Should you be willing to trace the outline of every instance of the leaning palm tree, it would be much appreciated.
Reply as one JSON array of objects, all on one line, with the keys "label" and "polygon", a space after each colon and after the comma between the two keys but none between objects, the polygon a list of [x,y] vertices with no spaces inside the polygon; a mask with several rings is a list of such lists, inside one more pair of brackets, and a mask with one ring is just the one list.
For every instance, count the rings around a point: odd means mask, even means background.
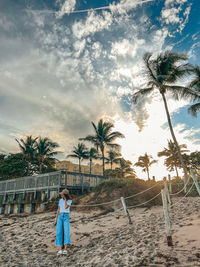
[{"label": "leaning palm tree", "polygon": [[190,94],[190,90],[182,86],[177,85],[177,81],[181,78],[188,74],[192,72],[192,67],[188,64],[181,63],[189,58],[183,54],[170,51],[165,52],[160,54],[154,60],[151,53],[146,53],[144,56],[144,60],[147,77],[148,81],[147,88],[141,89],[133,95],[133,102],[136,103],[140,98],[145,96],[153,92],[155,88],[159,91],[163,100],[168,122],[169,128],[174,142],[177,148],[179,160],[184,171],[184,181],[186,184],[187,178],[187,169],[184,163],[184,161],[179,147],[178,142],[174,133],[166,98],[166,93],[169,92],[175,99],[179,99],[180,96],[184,93]]},{"label": "leaning palm tree", "polygon": [[[166,157],[165,162],[165,164],[167,168],[169,171],[173,171],[175,169],[177,177],[179,177],[178,172],[178,168],[180,165],[180,161],[178,155],[177,148],[176,146],[172,140],[169,140],[168,143],[168,148],[163,148],[165,149],[157,154],[160,157]],[[179,146],[181,153],[187,152],[190,150],[183,149],[188,147],[184,144],[181,145],[179,145]]]},{"label": "leaning palm tree", "polygon": [[113,163],[119,163],[121,155],[122,154],[112,149],[108,151],[107,152],[106,163],[110,163],[111,169],[112,170]]},{"label": "leaning palm tree", "polygon": [[91,148],[90,149],[88,153],[88,157],[90,164],[90,175],[92,171],[92,160],[94,159],[98,159],[99,158],[98,151],[93,147]]},{"label": "leaning palm tree", "polygon": [[158,160],[152,160],[151,162],[152,157],[151,155],[147,155],[147,154],[146,152],[144,156],[140,156],[138,159],[138,163],[137,161],[134,165],[138,167],[140,167],[144,170],[143,171],[147,173],[148,180],[150,180],[149,170],[150,166],[158,162],[156,161]]},{"label": "leaning palm tree", "polygon": [[198,99],[198,102],[194,104],[189,107],[188,112],[194,116],[197,116],[197,114],[200,110],[200,97],[196,94],[200,94],[200,66],[196,66],[193,71],[194,73],[194,77],[189,86],[194,92],[194,98],[193,96],[194,101]]},{"label": "leaning palm tree", "polygon": [[124,138],[124,135],[121,133],[117,131],[112,132],[112,128],[115,126],[112,123],[108,122],[103,122],[103,118],[99,120],[97,127],[94,122],[91,122],[95,133],[93,134],[95,135],[89,135],[84,138],[80,138],[79,140],[82,140],[91,142],[97,149],[97,150],[100,149],[102,156],[103,175],[104,175],[105,169],[105,149],[107,146],[113,148],[117,148],[120,146],[117,144],[112,142],[117,138]]},{"label": "leaning palm tree", "polygon": [[51,141],[49,138],[45,137],[43,138],[39,137],[39,138],[36,142],[36,147],[37,155],[36,155],[39,165],[39,173],[42,173],[44,164],[45,165],[49,165],[51,166],[54,161],[55,163],[55,159],[54,156],[58,154],[60,152],[54,150],[60,146],[55,142]]},{"label": "leaning palm tree", "polygon": [[32,174],[32,172],[31,168],[36,152],[36,144],[37,146],[36,140],[39,138],[34,138],[31,136],[26,136],[26,137],[25,141],[24,139],[17,140],[19,139],[15,139],[17,142],[25,160],[27,167],[26,175],[28,175]]},{"label": "leaning palm tree", "polygon": [[88,159],[88,150],[85,145],[84,143],[78,143],[77,148],[75,145],[72,152],[74,153],[72,154],[67,155],[67,159],[69,157],[74,158],[78,158],[79,162],[79,172],[81,172],[81,161],[84,159]]}]

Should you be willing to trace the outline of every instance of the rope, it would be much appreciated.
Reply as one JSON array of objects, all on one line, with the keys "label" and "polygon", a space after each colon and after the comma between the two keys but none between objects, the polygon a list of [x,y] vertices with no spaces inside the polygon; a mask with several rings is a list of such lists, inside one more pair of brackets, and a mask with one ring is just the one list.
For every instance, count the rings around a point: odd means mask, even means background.
[{"label": "rope", "polygon": [[[88,204],[82,205],[72,205],[70,206],[79,207],[89,207],[100,206],[110,204],[121,200],[119,199],[117,199],[112,201],[101,203],[94,204],[90,204],[86,205]],[[124,198],[124,199],[128,199],[136,196],[146,192],[153,188],[157,186],[157,184],[156,184],[151,187],[144,190],[140,192],[129,196]]]},{"label": "rope", "polygon": [[148,191],[149,190],[157,186],[157,184],[153,185],[152,187],[148,188],[145,190],[130,196],[124,198],[124,199],[128,199],[136,196]]},{"label": "rope", "polygon": [[121,200],[119,199],[117,199],[112,201],[101,203],[94,204],[90,204],[86,205],[88,204],[84,205],[72,205],[70,206],[77,207],[89,207],[100,206],[110,204]]},{"label": "rope", "polygon": [[126,207],[129,208],[133,208],[141,206],[151,201],[157,197],[162,193],[160,191],[157,195],[145,202],[141,203],[137,205]]},{"label": "rope", "polygon": [[170,206],[170,207],[174,207],[175,206],[179,203],[188,195],[195,183],[193,182],[192,186],[190,188],[186,194],[178,201]]},{"label": "rope", "polygon": [[179,192],[169,194],[172,195],[170,196],[177,195],[184,190],[189,182],[190,179],[189,178],[184,186]]}]

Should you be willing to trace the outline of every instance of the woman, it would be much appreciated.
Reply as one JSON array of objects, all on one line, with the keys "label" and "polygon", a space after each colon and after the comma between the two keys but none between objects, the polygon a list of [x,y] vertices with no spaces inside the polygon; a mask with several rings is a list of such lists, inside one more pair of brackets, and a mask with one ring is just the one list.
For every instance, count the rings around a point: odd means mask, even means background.
[{"label": "woman", "polygon": [[[57,212],[55,220],[56,228],[56,246],[60,246],[60,250],[58,251],[58,255],[65,254],[67,254],[67,249],[69,244],[70,245],[71,244],[70,233],[70,220],[69,216],[70,208],[72,201],[72,199],[70,195],[69,196],[69,191],[66,189],[65,189],[59,194],[61,195],[61,199],[59,201]],[[64,250],[62,250],[63,242],[63,227],[64,229]]]}]

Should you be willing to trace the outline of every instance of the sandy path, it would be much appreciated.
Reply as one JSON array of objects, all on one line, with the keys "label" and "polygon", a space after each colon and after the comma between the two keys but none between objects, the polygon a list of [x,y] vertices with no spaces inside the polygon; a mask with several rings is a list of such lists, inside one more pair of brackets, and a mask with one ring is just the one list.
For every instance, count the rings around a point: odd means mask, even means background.
[{"label": "sandy path", "polygon": [[[171,212],[173,224],[173,237],[174,247],[168,247],[165,242],[164,225],[162,207],[154,207],[150,209],[140,208],[130,210],[130,214],[133,221],[133,225],[128,225],[128,220],[124,215],[123,211],[116,213],[111,213],[106,217],[99,219],[94,219],[90,221],[82,222],[80,218],[88,218],[97,213],[89,213],[71,212],[71,237],[73,245],[67,256],[57,256],[55,246],[55,227],[53,223],[55,216],[55,212],[27,215],[18,215],[0,216],[0,266],[21,266],[31,267],[42,266],[89,266],[106,267],[117,266],[121,267],[126,266],[178,266],[184,267],[195,266],[200,266],[200,199],[194,198],[186,198],[179,207],[175,207]],[[78,220],[78,222],[72,222]]]}]

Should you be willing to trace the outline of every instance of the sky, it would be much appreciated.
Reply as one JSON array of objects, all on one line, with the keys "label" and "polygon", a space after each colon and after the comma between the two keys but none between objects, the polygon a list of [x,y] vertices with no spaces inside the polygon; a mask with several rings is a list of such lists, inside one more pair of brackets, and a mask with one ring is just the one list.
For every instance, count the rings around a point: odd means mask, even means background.
[{"label": "sky", "polygon": [[[39,136],[46,136],[59,143],[62,153],[57,156],[60,160],[64,159],[78,142],[78,138],[92,133],[91,121],[97,123],[101,118],[113,122],[115,126],[114,130],[118,130],[124,134],[125,138],[116,141],[122,146],[121,152],[124,158],[135,163],[140,155],[147,153],[159,161],[150,169],[150,176],[155,175],[158,181],[168,174],[163,163],[163,159],[157,158],[157,153],[167,146],[167,142],[171,138],[168,126],[163,102],[158,92],[141,100],[137,105],[133,104],[131,98],[133,93],[139,89],[144,88],[147,80],[144,74],[143,54],[150,51],[155,57],[158,53],[168,50],[183,52],[188,56],[189,62],[195,65],[199,64],[200,50],[200,18],[199,14],[200,0],[120,0],[116,1],[104,0],[0,0],[0,153],[14,153],[18,151],[18,145],[14,138],[23,138],[28,135]],[[167,95],[167,99],[175,133],[180,144],[186,144],[191,152],[200,149],[200,114],[195,118],[186,113],[190,103],[185,100],[174,101],[171,95]],[[134,168],[139,177],[146,179],[146,175],[138,167]],[[189,83],[185,79],[181,84]]]}]

